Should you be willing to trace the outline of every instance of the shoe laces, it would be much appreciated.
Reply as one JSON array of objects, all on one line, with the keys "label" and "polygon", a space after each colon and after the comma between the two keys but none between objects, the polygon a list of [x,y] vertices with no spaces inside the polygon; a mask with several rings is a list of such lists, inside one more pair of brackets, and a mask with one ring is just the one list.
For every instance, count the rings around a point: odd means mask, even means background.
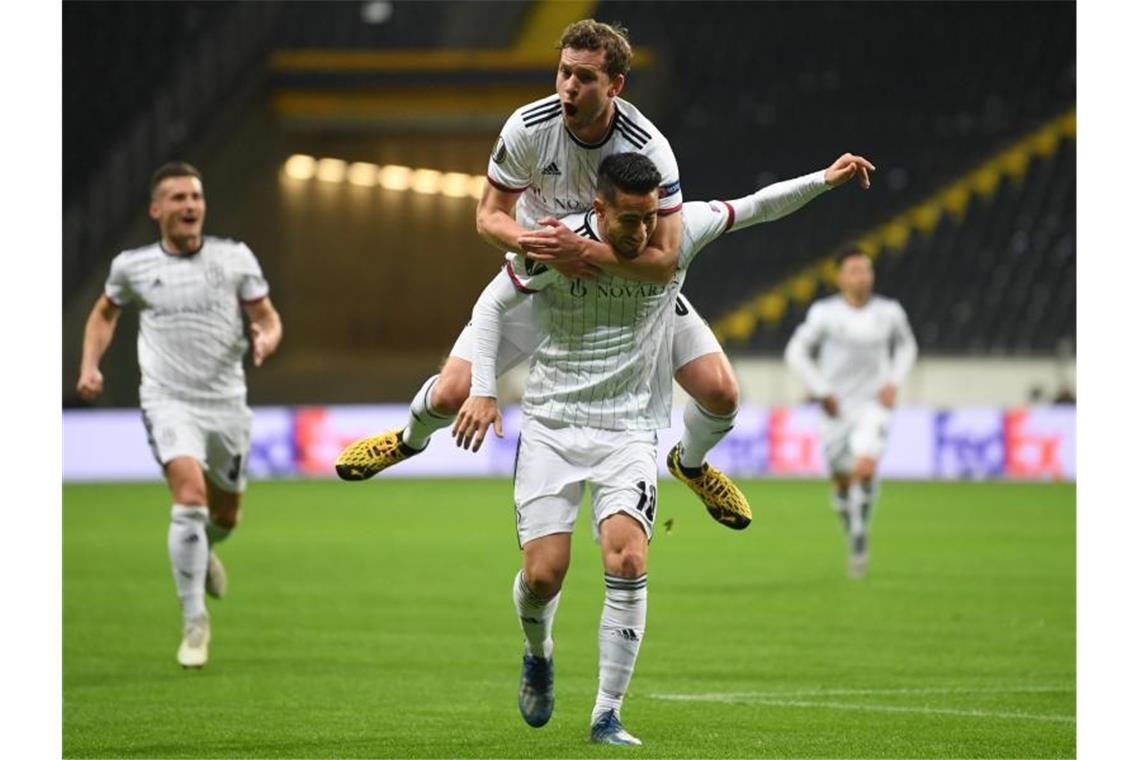
[{"label": "shoe laces", "polygon": [[552,668],[550,665],[550,660],[528,655],[524,660],[524,665],[527,683],[537,690],[545,692],[550,688],[552,678]]}]

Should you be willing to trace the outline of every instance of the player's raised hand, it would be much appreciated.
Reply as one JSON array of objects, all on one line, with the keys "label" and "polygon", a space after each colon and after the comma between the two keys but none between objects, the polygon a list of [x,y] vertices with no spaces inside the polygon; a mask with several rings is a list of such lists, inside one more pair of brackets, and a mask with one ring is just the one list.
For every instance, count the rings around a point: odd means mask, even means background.
[{"label": "player's raised hand", "polygon": [[849,153],[845,153],[836,160],[825,172],[825,181],[828,186],[833,188],[846,183],[854,177],[858,175],[860,186],[865,190],[870,188],[870,173],[876,170],[874,165],[865,158]]},{"label": "player's raised hand", "polygon": [[477,452],[480,448],[489,428],[493,425],[496,434],[499,438],[503,437],[501,414],[494,397],[471,396],[461,406],[451,433],[457,446]]},{"label": "player's raised hand", "polygon": [[519,243],[526,255],[533,259],[545,261],[554,261],[575,260],[583,257],[585,250],[585,240],[554,217],[544,217],[538,221],[542,228],[527,232],[519,238]]},{"label": "player's raised hand", "polygon": [[100,371],[97,367],[81,369],[80,376],[77,385],[77,391],[80,397],[86,401],[93,401],[100,396],[103,390],[104,380]]},{"label": "player's raised hand", "polygon": [[834,418],[838,416],[839,410],[838,400],[833,395],[829,395],[821,399],[821,404],[824,411],[827,416]]}]

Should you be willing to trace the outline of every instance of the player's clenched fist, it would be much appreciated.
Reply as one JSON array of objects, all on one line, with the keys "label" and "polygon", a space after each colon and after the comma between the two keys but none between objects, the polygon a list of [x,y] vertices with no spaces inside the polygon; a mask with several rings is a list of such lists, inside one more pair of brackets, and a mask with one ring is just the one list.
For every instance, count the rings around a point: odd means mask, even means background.
[{"label": "player's clenched fist", "polygon": [[96,368],[82,369],[80,375],[77,385],[77,391],[80,397],[86,401],[93,401],[102,393],[104,381],[101,372]]}]

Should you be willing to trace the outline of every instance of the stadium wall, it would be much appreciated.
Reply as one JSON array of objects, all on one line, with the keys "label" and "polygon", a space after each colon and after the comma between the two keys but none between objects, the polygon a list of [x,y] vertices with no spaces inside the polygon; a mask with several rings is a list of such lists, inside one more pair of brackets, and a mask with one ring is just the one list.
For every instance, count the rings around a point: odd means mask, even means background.
[{"label": "stadium wall", "polygon": [[[957,480],[1076,480],[1076,414],[1074,406],[1001,407],[997,406],[930,407],[913,405],[896,411],[881,472],[885,478]],[[404,425],[407,413],[406,405],[256,407],[248,469],[251,479],[332,477],[334,459],[343,446],[360,437]],[[818,434],[820,412],[816,405],[779,405],[768,407],[746,404],[740,411],[734,429],[709,456],[712,462],[736,477],[822,477],[825,473]],[[140,413],[136,410],[68,410],[63,413],[64,436],[63,481],[158,480],[161,473],[147,446]],[[504,409],[504,438],[491,437],[477,455],[457,448],[442,430],[424,453],[399,465],[393,473],[399,477],[511,477],[521,416],[517,405]],[[681,408],[676,408],[671,429],[661,434],[658,455],[661,475],[668,446],[681,435]]]}]

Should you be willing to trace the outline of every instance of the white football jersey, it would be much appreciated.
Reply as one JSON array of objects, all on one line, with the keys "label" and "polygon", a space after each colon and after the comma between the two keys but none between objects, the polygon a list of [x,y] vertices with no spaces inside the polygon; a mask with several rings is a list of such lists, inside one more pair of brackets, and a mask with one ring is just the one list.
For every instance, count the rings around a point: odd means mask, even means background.
[{"label": "white football jersey", "polygon": [[192,401],[223,401],[244,400],[246,391],[242,357],[248,346],[243,330],[241,306],[267,297],[269,289],[254,254],[245,244],[234,240],[206,237],[197,253],[185,255],[167,253],[159,243],[121,252],[113,259],[104,292],[119,307],[134,302],[140,307],[138,358],[141,373],[140,400],[178,399]]},{"label": "white football jersey", "polygon": [[[683,232],[677,273],[669,284],[661,285],[630,280],[603,273],[594,279],[567,279],[545,265],[513,253],[507,253],[506,271],[518,292],[533,294],[535,318],[543,339],[533,355],[522,405],[525,413],[546,420],[577,426],[617,430],[655,430],[669,426],[672,403],[672,364],[669,358],[673,336],[673,313],[686,270],[698,252],[732,226],[732,209],[720,201],[684,203]],[[473,393],[493,395],[493,361],[476,358]],[[596,240],[600,239],[594,210],[561,220],[578,233]]]},{"label": "white football jersey", "polygon": [[[861,308],[854,307],[839,293],[814,303],[808,310],[805,321],[796,329],[786,348],[785,357],[791,367],[798,372],[815,397],[834,395],[842,408],[852,409],[875,398],[886,383],[901,386],[917,355],[916,343],[904,310],[897,301],[875,295]],[[812,360],[812,350],[819,350],[818,362]]]},{"label": "white football jersey", "polygon": [[658,193],[660,215],[666,215],[681,210],[682,198],[678,166],[670,145],[658,129],[629,102],[619,98],[614,98],[615,116],[605,137],[596,144],[583,144],[564,126],[559,95],[555,94],[529,104],[515,111],[506,122],[490,158],[487,175],[491,184],[503,191],[522,193],[515,212],[517,222],[526,229],[537,228],[537,220],[547,216],[558,218],[571,214],[586,212],[591,207],[597,184],[597,169],[602,160],[613,153],[634,152],[644,154],[653,161],[663,178]]}]

